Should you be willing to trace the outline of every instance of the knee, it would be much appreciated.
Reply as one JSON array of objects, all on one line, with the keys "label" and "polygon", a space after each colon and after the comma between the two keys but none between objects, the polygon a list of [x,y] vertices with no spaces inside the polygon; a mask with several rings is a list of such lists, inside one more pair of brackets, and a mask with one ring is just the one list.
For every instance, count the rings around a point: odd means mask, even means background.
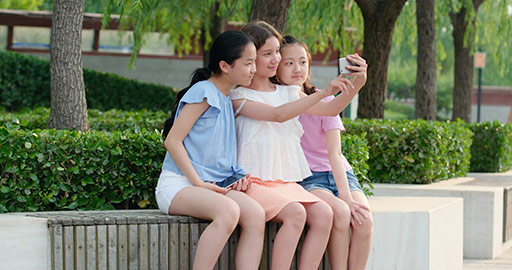
[{"label": "knee", "polygon": [[298,229],[302,230],[306,221],[306,211],[303,205],[299,203],[291,203],[285,207],[286,215],[283,219],[283,225],[292,226]]},{"label": "knee", "polygon": [[234,230],[237,225],[239,221],[240,213],[240,208],[235,202],[230,200],[231,201],[219,206],[222,210],[213,218],[212,224],[216,224],[220,228],[227,230],[230,234]]},{"label": "knee", "polygon": [[257,231],[263,233],[265,229],[265,213],[263,209],[260,205],[256,205],[259,207],[254,207],[256,208],[250,210],[250,213],[241,214],[239,222],[243,230]]},{"label": "knee", "polygon": [[315,206],[309,209],[308,214],[310,216],[308,224],[311,228],[318,228],[323,230],[330,231],[333,223],[334,216],[333,211],[330,206],[326,203],[322,201],[323,202],[317,202]]},{"label": "knee", "polygon": [[333,229],[335,230],[342,231],[346,231],[348,232],[350,224],[350,220],[351,216],[350,209],[347,204],[342,201],[341,202],[336,204],[332,209],[334,218],[333,223]]},{"label": "knee", "polygon": [[363,219],[363,224],[358,226],[356,230],[353,230],[353,233],[357,234],[359,238],[360,237],[367,238],[372,236],[373,230],[373,218],[371,212],[366,219]]}]

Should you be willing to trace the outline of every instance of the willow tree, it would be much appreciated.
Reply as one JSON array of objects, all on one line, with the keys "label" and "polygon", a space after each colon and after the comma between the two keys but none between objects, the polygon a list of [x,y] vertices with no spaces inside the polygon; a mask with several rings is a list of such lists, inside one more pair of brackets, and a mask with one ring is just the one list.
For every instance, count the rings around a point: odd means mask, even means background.
[{"label": "willow tree", "polygon": [[84,4],[84,0],[54,0],[51,32],[50,65],[51,89],[51,107],[48,128],[61,129],[89,130],[87,114],[87,108],[85,94],[85,89],[82,68],[82,27]]},{"label": "willow tree", "polygon": [[454,73],[453,108],[452,117],[453,121],[459,118],[467,122],[471,122],[471,110],[473,87],[473,76],[474,72],[473,63],[473,48],[475,36],[476,16],[478,9],[484,0],[463,0],[463,4],[460,8],[451,10],[449,14],[453,27],[453,36],[455,60]]},{"label": "willow tree", "polygon": [[249,19],[250,21],[261,20],[265,21],[269,23],[275,27],[279,32],[284,32],[286,26],[288,11],[291,0],[253,0],[253,2]]},{"label": "willow tree", "polygon": [[417,62],[416,85],[415,117],[427,120],[436,120],[436,105],[437,97],[436,74],[437,69],[436,64],[436,44],[435,11],[435,0],[422,0],[416,2],[416,17],[417,25],[418,47]]},{"label": "willow tree", "polygon": [[[471,107],[473,87],[473,54],[476,48],[481,48],[485,50],[489,58],[498,66],[497,70],[502,78],[512,70],[512,66],[509,65],[512,53],[512,45],[509,41],[512,34],[512,0],[478,1],[476,7],[471,0],[448,0],[446,1],[435,1],[436,51],[438,64],[436,69],[446,68],[446,60],[453,55],[454,66],[453,83],[453,119],[460,118],[469,122],[471,118]],[[410,1],[411,5],[406,5],[397,23],[397,35],[395,35],[394,46],[403,46],[410,47],[412,52],[416,54],[416,46],[418,51],[428,49],[426,43],[419,41],[420,37],[416,38],[416,33],[419,33],[414,22],[417,16],[421,16],[416,13],[415,5],[421,1]],[[453,53],[445,51],[448,39],[453,45]],[[418,69],[426,67],[420,61],[426,60],[418,55]],[[420,98],[417,91],[416,96],[417,102],[423,102],[424,98]],[[418,74],[425,71],[417,70]],[[430,47],[431,52],[435,49]]]},{"label": "willow tree", "polygon": [[122,25],[126,28],[133,28],[133,52],[130,64],[134,64],[136,54],[144,44],[144,34],[150,32],[166,33],[168,43],[173,45],[178,55],[187,54],[193,52],[197,54],[203,49],[205,62],[208,57],[208,50],[213,39],[225,29],[227,21],[232,20],[246,22],[249,15],[251,0],[235,0],[231,1],[219,0],[203,0],[199,1],[181,0],[106,0],[103,25],[107,23],[112,10],[120,10]]},{"label": "willow tree", "polygon": [[393,33],[396,21],[407,0],[390,0],[386,1],[372,0],[355,0],[361,10],[364,21],[364,35],[363,56],[366,60],[368,64],[368,79],[365,85],[359,92],[359,103],[357,113],[358,118],[384,118],[384,113],[385,95],[387,83],[389,56],[391,49]]}]

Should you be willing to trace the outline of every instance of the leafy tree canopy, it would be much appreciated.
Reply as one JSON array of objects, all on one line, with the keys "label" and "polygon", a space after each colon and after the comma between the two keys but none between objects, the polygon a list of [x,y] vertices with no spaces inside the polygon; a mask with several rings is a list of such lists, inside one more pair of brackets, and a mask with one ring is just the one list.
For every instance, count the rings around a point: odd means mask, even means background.
[{"label": "leafy tree canopy", "polygon": [[[496,72],[493,76],[494,78],[501,79],[506,81],[512,71],[512,67],[508,65],[512,60],[512,45],[509,41],[512,34],[512,0],[487,0],[480,6],[477,14],[475,15],[472,2],[471,0],[444,0],[435,2],[438,68],[441,69],[453,66],[453,51],[453,39],[451,35],[453,28],[448,14],[451,12],[457,12],[463,7],[467,8],[467,20],[469,21],[476,16],[476,25],[473,30],[470,23],[466,38],[471,33],[468,31],[476,31],[474,47],[472,48],[473,52],[481,49],[485,52],[488,59],[487,62],[496,65],[491,69]],[[414,56],[416,55],[417,41],[415,8],[416,0],[409,0],[402,12],[397,22],[396,30],[394,34],[394,43],[395,49],[405,53],[408,51]]]},{"label": "leafy tree canopy", "polygon": [[11,9],[30,10],[36,10],[42,5],[44,0],[0,0],[0,8],[3,9]]}]

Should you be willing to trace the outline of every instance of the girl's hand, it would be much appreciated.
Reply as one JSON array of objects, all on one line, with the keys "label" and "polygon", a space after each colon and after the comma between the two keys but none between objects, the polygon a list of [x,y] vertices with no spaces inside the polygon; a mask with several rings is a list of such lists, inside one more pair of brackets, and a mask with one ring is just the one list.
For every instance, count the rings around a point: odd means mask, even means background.
[{"label": "girl's hand", "polygon": [[368,66],[365,59],[364,59],[356,53],[355,54],[351,54],[346,56],[349,61],[355,64],[354,66],[347,66],[347,69],[353,71],[353,73],[347,75],[349,76],[353,76],[358,85],[364,85],[366,81],[367,77],[367,68]]},{"label": "girl's hand", "polygon": [[323,89],[320,91],[324,91],[325,95],[328,96],[334,95],[338,93],[338,92],[345,93],[345,94],[349,92],[349,90],[354,88],[354,86],[352,82],[347,78],[345,78],[342,74],[330,81],[328,85]]},{"label": "girl's hand", "polygon": [[220,187],[215,184],[215,182],[213,183],[205,182],[201,182],[203,183],[199,186],[215,192],[222,194],[226,194],[228,191],[228,189]]},{"label": "girl's hand", "polygon": [[348,205],[350,209],[351,215],[351,219],[350,221],[352,228],[356,229],[363,224],[363,219],[367,219],[370,211],[370,209],[365,205],[356,201],[353,200],[345,203],[349,204]]},{"label": "girl's hand", "polygon": [[246,177],[245,177],[234,184],[228,189],[232,190],[236,190],[239,191],[244,192],[250,188],[252,184],[252,181],[250,177],[250,174],[247,174]]}]

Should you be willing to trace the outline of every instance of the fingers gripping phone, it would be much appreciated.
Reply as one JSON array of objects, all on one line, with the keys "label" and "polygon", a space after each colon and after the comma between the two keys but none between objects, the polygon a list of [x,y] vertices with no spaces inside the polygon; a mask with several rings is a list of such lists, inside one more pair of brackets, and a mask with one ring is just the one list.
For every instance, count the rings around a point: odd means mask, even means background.
[{"label": "fingers gripping phone", "polygon": [[339,64],[338,62],[339,72],[341,74],[349,74],[355,72],[353,71],[345,68],[348,66],[355,66],[357,65],[353,63],[346,59],[346,57],[341,57],[343,58],[339,58]]},{"label": "fingers gripping phone", "polygon": [[218,182],[214,183],[218,186],[225,188],[229,188],[230,187],[237,182],[245,177],[247,175],[241,174],[236,174],[232,176],[231,176],[220,182]]}]

